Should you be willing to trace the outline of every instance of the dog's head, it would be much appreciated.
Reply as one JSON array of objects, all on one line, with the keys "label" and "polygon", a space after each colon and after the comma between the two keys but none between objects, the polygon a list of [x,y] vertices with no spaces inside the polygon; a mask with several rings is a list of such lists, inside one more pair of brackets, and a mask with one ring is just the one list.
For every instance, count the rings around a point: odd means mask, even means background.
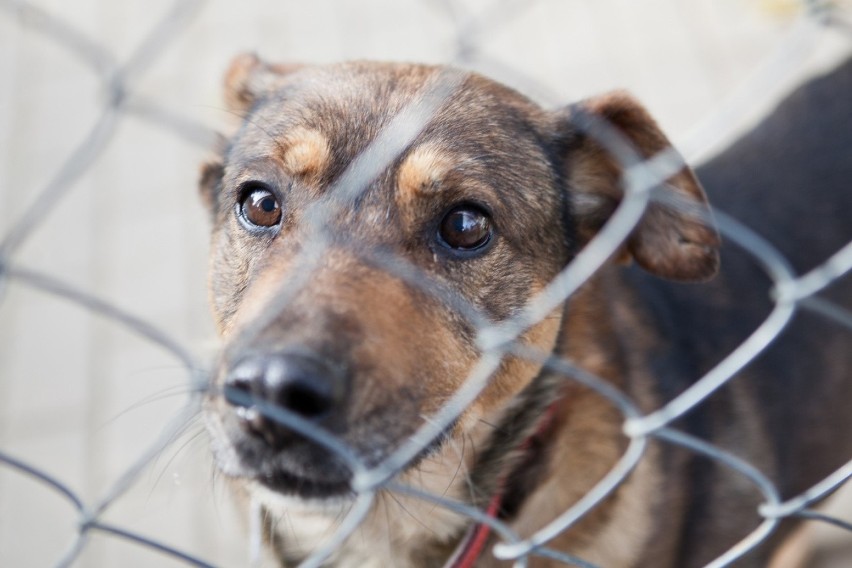
[{"label": "dog's head", "polygon": [[[600,229],[617,208],[624,194],[622,158],[606,139],[644,159],[670,146],[645,110],[623,93],[608,95],[554,112],[545,111],[514,91],[474,74],[433,66],[357,62],[318,67],[267,65],[253,56],[242,56],[233,63],[226,77],[226,100],[245,120],[222,150],[221,159],[203,167],[201,190],[213,218],[211,294],[215,319],[226,343],[206,410],[221,468],[230,475],[250,478],[277,492],[305,497],[330,497],[348,493],[355,461],[368,468],[381,463],[450,402],[483,358],[478,336],[484,325],[505,322],[518,315]],[[690,171],[683,167],[663,184],[671,203],[652,202],[613,258],[632,259],[652,273],[682,281],[711,277],[717,266],[717,236],[693,209],[704,210],[704,195]],[[481,392],[412,460],[440,451],[447,440],[463,440],[480,422],[498,418],[541,372],[540,363],[506,355],[494,365]],[[562,327],[563,310],[559,308],[525,329],[517,341],[543,354],[553,351]],[[345,458],[305,430],[329,433],[348,449]],[[596,135],[595,123],[607,124]]]}]

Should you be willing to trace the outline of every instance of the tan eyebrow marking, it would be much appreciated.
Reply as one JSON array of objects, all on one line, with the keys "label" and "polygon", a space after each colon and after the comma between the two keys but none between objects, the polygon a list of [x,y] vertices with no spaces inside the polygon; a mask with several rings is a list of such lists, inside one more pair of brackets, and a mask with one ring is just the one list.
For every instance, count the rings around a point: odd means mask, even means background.
[{"label": "tan eyebrow marking", "polygon": [[453,161],[449,152],[441,146],[433,145],[426,145],[413,149],[405,159],[399,169],[397,177],[398,183],[397,201],[400,206],[404,207],[411,204],[415,199],[434,193],[438,190],[438,184],[453,167]]},{"label": "tan eyebrow marking", "polygon": [[291,132],[287,134],[283,159],[284,166],[291,175],[315,178],[319,178],[327,166],[330,156],[330,149],[328,139],[319,131],[302,127],[298,127]]}]

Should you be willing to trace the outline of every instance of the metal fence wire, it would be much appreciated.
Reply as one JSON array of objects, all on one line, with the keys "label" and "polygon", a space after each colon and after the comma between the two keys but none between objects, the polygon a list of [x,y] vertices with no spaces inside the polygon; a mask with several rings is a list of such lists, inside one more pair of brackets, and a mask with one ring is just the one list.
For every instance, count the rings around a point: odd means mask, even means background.
[{"label": "metal fence wire", "polygon": [[[357,496],[351,511],[341,520],[336,534],[304,561],[305,566],[320,566],[359,525],[381,490],[422,499],[488,525],[500,539],[492,553],[523,567],[532,556],[546,556],[573,566],[593,566],[585,560],[547,547],[555,536],[569,529],[627,480],[652,440],[677,445],[715,461],[740,475],[764,496],[758,512],[763,522],[709,566],[727,566],[765,541],[786,517],[816,519],[852,531],[852,524],[816,511],[811,506],[852,478],[852,461],[803,493],[785,500],[765,474],[743,459],[677,430],[671,424],[712,395],[775,340],[798,309],[832,318],[852,330],[852,314],[816,295],[852,270],[852,241],[807,274],[796,274],[786,259],[760,236],[720,211],[713,212],[723,236],[755,257],[771,279],[774,308],[762,325],[727,357],[677,397],[649,415],[640,411],[635,402],[600,378],[565,361],[545,360],[553,370],[596,391],[622,412],[629,445],[616,466],[571,508],[527,539],[519,537],[508,525],[478,509],[404,485],[394,477],[445,429],[482,390],[505,355],[541,360],[542,355],[525,349],[517,340],[521,333],[571,296],[623,242],[653,198],[652,189],[682,167],[682,159],[667,151],[644,161],[633,150],[607,139],[606,128],[588,124],[589,132],[622,159],[627,171],[626,197],[611,223],[521,313],[498,326],[488,325],[460,298],[446,298],[477,325],[481,359],[461,388],[410,440],[377,465],[368,466],[340,440],[309,425],[283,409],[267,408],[268,415],[341,456],[354,472],[352,487]],[[77,535],[55,566],[73,566],[94,533],[105,533],[152,548],[194,566],[212,566],[215,560],[195,556],[106,520],[107,514],[200,411],[200,405],[211,384],[209,366],[165,331],[147,324],[141,315],[130,313],[47,274],[29,269],[18,253],[52,208],[59,207],[77,182],[107,150],[125,116],[138,116],[190,143],[209,148],[215,138],[210,130],[150,99],[132,95],[136,79],[147,71],[205,6],[203,0],[177,0],[131,55],[120,61],[97,41],[28,1],[0,0],[5,15],[41,34],[85,63],[102,83],[104,95],[100,113],[83,142],[66,158],[47,166],[56,170],[45,187],[38,190],[39,197],[0,236],[0,303],[11,282],[53,295],[122,325],[132,333],[167,350],[184,366],[190,394],[183,410],[163,429],[156,443],[139,453],[138,460],[95,501],[86,501],[57,475],[42,470],[0,449],[0,466],[29,476],[68,501],[77,511]],[[458,77],[450,72],[435,90],[403,110],[336,182],[344,202],[355,197],[405,149],[445,99],[451,96]],[[713,145],[721,134],[720,118],[744,112],[803,51],[822,26],[848,27],[848,22],[827,3],[809,2],[802,21],[775,55],[705,129],[691,140],[686,156]],[[470,60],[489,57],[481,48],[481,39],[505,25],[534,3],[523,0],[496,0],[474,17],[452,0],[431,2],[455,21],[457,45],[453,66],[463,69]],[[375,250],[373,260],[396,277],[413,282],[425,281],[412,266]],[[302,253],[307,266],[322,254],[328,243],[319,238]],[[283,303],[306,282],[302,279],[285,283],[276,301]],[[519,70],[503,68],[535,91],[547,91]],[[313,220],[318,235],[326,226],[321,216]]]}]

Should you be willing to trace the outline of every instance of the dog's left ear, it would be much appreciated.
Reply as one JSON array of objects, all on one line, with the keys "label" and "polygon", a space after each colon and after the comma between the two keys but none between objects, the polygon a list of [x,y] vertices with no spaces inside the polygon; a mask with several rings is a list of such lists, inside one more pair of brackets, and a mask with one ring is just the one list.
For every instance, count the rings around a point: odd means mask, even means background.
[{"label": "dog's left ear", "polygon": [[304,67],[299,64],[291,64],[269,63],[262,60],[254,53],[243,53],[235,57],[231,62],[224,76],[224,95],[225,101],[230,110],[244,113],[250,110],[258,100],[278,89],[284,82],[288,75]]},{"label": "dog's left ear", "polygon": [[[623,166],[608,148],[605,130],[614,130],[621,142],[626,142],[640,158],[648,158],[672,146],[645,109],[628,94],[617,92],[586,100],[560,116],[560,129],[567,134],[569,140],[563,170],[579,239],[584,246],[607,221],[621,201],[624,191]],[[718,271],[719,236],[712,225],[710,212],[705,195],[692,171],[685,167],[662,184],[662,191],[670,192],[667,199],[652,198],[642,218],[626,241],[620,256],[633,258],[641,267],[658,276],[681,281],[699,281],[709,279]],[[595,124],[609,127],[602,130]]]}]

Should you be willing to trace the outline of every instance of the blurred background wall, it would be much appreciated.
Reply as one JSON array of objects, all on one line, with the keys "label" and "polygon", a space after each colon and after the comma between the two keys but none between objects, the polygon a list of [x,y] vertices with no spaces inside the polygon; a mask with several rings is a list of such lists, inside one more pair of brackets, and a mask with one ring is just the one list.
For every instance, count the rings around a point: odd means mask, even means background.
[{"label": "blurred background wall", "polygon": [[[700,160],[756,119],[798,81],[837,62],[850,52],[852,32],[821,28],[803,15],[805,3],[781,0],[358,0],[173,2],[169,0],[37,0],[32,3],[0,0],[0,239],[8,235],[28,210],[32,216],[9,260],[16,268],[36,271],[110,303],[162,329],[200,360],[211,363],[217,345],[206,305],[205,268],[207,221],[194,188],[199,164],[208,154],[206,128],[226,128],[231,119],[220,101],[220,76],[233,54],[250,49],[271,60],[321,62],[358,58],[454,63],[496,77],[552,107],[611,88],[627,88],[642,99],[689,159]],[[15,279],[0,279],[0,450],[61,479],[88,504],[97,503],[158,437],[186,400],[191,384],[186,370],[173,355],[117,325]],[[213,475],[202,423],[196,417],[108,510],[105,519],[224,566],[247,565],[248,548],[222,482]],[[70,504],[32,478],[0,465],[0,566],[52,566],[74,542],[78,516]],[[92,533],[78,566],[182,566],[179,562],[111,535]],[[108,89],[104,77],[114,63],[130,62],[125,93]],[[820,538],[828,551],[849,563],[842,532],[822,529]],[[104,110],[108,96],[126,96],[117,115]],[[832,3],[849,17],[849,4]],[[45,194],[54,179],[65,180]]]}]

